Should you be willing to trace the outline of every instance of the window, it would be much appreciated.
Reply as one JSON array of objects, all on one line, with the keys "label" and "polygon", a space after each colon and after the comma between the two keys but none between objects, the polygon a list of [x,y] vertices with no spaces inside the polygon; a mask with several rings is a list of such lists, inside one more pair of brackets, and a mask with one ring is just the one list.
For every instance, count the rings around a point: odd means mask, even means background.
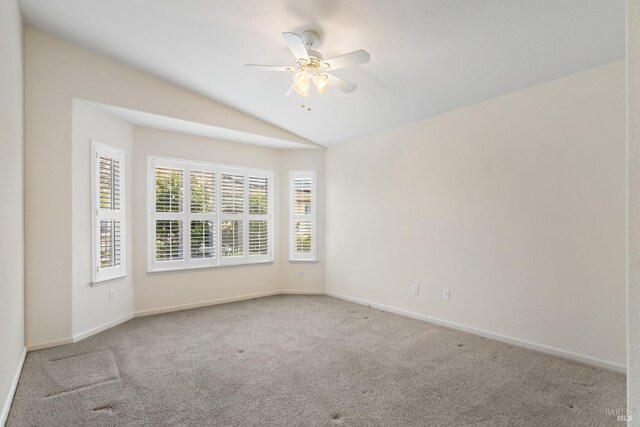
[{"label": "window", "polygon": [[124,190],[125,186],[124,165],[124,151],[92,140],[92,193],[93,221],[92,228],[93,256],[92,283],[97,283],[125,276],[125,257]]},{"label": "window", "polygon": [[289,226],[289,261],[317,261],[317,225],[316,210],[317,198],[316,171],[290,171],[289,180],[290,215]]},{"label": "window", "polygon": [[149,271],[171,270],[266,262],[272,261],[272,172],[198,162],[150,157],[149,180]]}]

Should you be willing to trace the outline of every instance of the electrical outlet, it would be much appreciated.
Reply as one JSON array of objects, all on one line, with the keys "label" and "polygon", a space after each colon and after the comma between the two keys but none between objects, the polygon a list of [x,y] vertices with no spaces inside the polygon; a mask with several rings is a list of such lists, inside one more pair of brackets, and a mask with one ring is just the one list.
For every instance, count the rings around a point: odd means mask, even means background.
[{"label": "electrical outlet", "polygon": [[298,278],[302,279],[303,277],[304,279],[304,271],[299,271],[298,274]]},{"label": "electrical outlet", "polygon": [[109,292],[109,299],[110,301],[114,301],[115,299],[115,289],[110,289]]},{"label": "electrical outlet", "polygon": [[449,301],[450,299],[450,290],[448,289],[443,289],[442,292],[442,299],[445,300]]},{"label": "electrical outlet", "polygon": [[419,284],[412,284],[411,290],[414,295],[418,295],[419,293]]}]

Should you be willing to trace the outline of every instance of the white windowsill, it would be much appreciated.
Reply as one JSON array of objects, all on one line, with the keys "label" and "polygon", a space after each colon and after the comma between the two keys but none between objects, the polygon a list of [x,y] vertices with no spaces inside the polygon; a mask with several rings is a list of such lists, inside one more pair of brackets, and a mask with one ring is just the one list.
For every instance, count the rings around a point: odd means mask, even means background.
[{"label": "white windowsill", "polygon": [[152,275],[166,273],[187,272],[195,270],[214,269],[234,267],[247,267],[264,264],[272,264],[275,262],[272,260],[268,260],[264,261],[245,262],[239,263],[232,263],[220,265],[213,266],[209,265],[195,266],[189,267],[176,267],[157,269],[148,269],[146,273]]},{"label": "white windowsill", "polygon": [[93,282],[90,283],[91,287],[98,287],[109,283],[119,279],[123,279],[123,278],[127,277],[127,274],[122,274],[124,275],[121,275],[102,280]]}]

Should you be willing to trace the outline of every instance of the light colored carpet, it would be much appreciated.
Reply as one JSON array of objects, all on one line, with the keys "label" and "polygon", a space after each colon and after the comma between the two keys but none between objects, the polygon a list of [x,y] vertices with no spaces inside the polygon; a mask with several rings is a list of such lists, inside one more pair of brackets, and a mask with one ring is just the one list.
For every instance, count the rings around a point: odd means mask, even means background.
[{"label": "light colored carpet", "polygon": [[295,426],[370,425],[489,426],[620,425],[605,409],[625,407],[625,376],[615,373],[324,296],[277,296],[136,319],[72,345],[28,353],[7,426]]}]

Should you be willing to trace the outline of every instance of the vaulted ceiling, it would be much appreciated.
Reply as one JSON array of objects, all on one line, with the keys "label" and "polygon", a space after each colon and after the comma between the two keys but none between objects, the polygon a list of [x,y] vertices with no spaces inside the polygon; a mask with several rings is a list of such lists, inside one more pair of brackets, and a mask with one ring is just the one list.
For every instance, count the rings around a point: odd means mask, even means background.
[{"label": "vaulted ceiling", "polygon": [[[443,113],[624,58],[624,0],[618,0],[348,0],[272,0],[20,0],[27,24],[105,54],[164,79],[231,106],[320,144],[330,145]],[[294,65],[294,58],[280,37],[283,31],[301,32],[306,29],[316,30],[323,37],[317,48],[326,58],[364,48],[372,55],[370,64],[336,71],[337,75],[358,85],[358,89],[349,95],[330,88],[324,95],[311,95],[311,112],[301,110],[299,97],[284,96],[292,81],[289,74],[243,70],[244,63]]]}]

